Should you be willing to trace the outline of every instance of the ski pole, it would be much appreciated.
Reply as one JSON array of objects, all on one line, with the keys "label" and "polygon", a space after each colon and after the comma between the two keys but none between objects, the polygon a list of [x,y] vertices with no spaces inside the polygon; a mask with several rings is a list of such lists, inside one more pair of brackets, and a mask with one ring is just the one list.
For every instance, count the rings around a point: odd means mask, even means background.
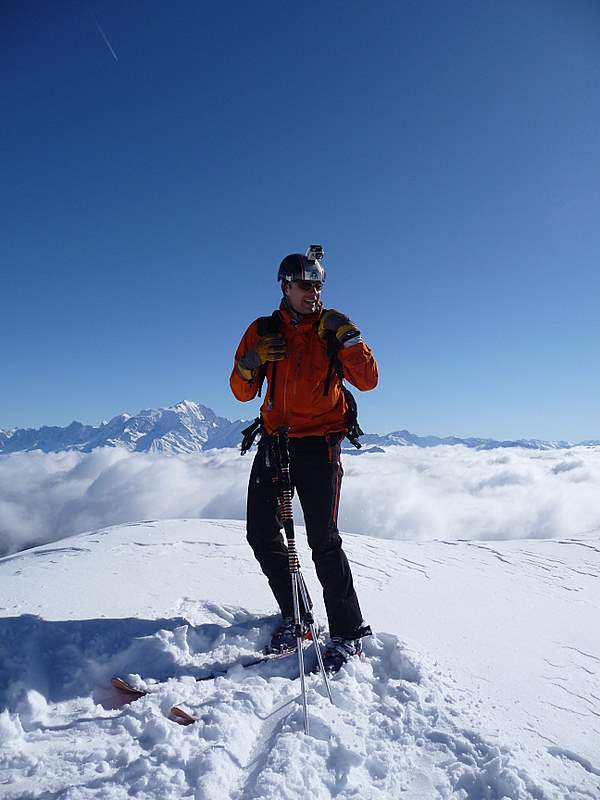
[{"label": "ski pole", "polygon": [[[318,641],[318,636],[312,611],[313,605],[302,574],[296,548],[292,501],[292,484],[290,471],[289,438],[287,428],[281,428],[275,436],[279,477],[279,516],[287,539],[288,561],[292,591],[294,618],[294,632],[296,636],[304,717],[304,732],[309,735],[309,725],[302,644],[302,627],[303,619],[308,624],[316,651],[320,671],[322,675],[329,699],[333,703],[329,682],[323,663]],[[301,600],[304,610],[303,615],[299,609]]]}]

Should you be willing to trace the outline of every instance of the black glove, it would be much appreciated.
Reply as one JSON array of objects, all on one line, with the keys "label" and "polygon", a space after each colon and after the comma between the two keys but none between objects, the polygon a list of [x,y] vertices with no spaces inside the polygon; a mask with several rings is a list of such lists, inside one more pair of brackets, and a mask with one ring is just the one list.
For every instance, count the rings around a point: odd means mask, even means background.
[{"label": "black glove", "polygon": [[248,350],[238,361],[238,369],[241,375],[247,380],[251,380],[254,376],[255,372],[264,364],[271,361],[279,361],[284,359],[286,352],[286,343],[283,337],[279,334],[270,334],[260,338],[254,347]]},{"label": "black glove", "polygon": [[334,333],[339,343],[343,345],[354,337],[360,337],[360,333],[355,324],[345,315],[334,309],[330,309],[323,314],[319,322],[318,331],[320,338],[325,339],[328,331]]}]

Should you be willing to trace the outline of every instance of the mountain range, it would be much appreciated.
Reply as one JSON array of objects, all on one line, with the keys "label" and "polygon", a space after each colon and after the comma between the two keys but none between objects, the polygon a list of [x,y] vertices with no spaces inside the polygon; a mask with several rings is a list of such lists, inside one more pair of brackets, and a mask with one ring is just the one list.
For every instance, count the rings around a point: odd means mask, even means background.
[{"label": "mountain range", "polygon": [[[58,452],[66,450],[89,452],[99,447],[124,447],[131,451],[175,454],[192,453],[215,448],[237,447],[241,441],[241,432],[248,424],[247,420],[232,421],[218,416],[210,408],[191,401],[183,401],[165,408],[143,410],[133,415],[122,413],[97,426],[87,425],[74,421],[66,427],[46,426],[39,428],[0,430],[0,454],[37,450],[45,452]],[[501,441],[488,438],[470,438],[426,436],[415,435],[405,429],[383,435],[367,434],[360,438],[364,448],[358,452],[348,442],[344,443],[349,453],[377,452],[383,447],[396,445],[405,446],[432,447],[443,445],[462,445],[476,450],[515,447],[539,450],[568,448],[578,445],[600,445],[600,440],[588,440],[583,442],[549,441],[534,439],[505,440]]]}]

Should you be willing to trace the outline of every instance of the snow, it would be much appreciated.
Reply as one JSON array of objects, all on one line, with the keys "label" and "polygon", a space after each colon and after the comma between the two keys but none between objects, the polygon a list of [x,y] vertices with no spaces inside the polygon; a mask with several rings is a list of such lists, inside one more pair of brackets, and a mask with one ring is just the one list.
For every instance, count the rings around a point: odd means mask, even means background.
[{"label": "snow", "polygon": [[[266,582],[246,545],[243,521],[179,519],[143,521],[91,531],[0,559],[0,798],[122,799],[129,798],[328,798],[488,800],[587,800],[600,798],[600,645],[596,628],[600,603],[600,536],[596,533],[559,538],[512,541],[396,541],[349,533],[343,535],[363,607],[376,635],[365,640],[366,658],[353,661],[332,680],[333,706],[317,674],[307,676],[311,735],[305,736],[295,658],[242,668],[268,640],[277,618]],[[297,527],[303,571],[321,620],[322,602],[301,526]],[[131,704],[109,684],[116,673],[152,691]],[[184,728],[168,717],[174,703],[199,717],[198,723]],[[210,680],[195,680],[228,665],[226,675]]]}]

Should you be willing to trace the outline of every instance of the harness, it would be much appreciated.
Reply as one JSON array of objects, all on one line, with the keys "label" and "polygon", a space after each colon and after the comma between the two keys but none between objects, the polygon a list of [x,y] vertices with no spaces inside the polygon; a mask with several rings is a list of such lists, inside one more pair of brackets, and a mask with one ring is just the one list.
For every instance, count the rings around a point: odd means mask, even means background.
[{"label": "harness", "polygon": [[[328,395],[334,374],[338,377],[344,396],[347,410],[345,419],[346,427],[345,437],[359,450],[362,446],[358,438],[364,434],[358,422],[358,409],[356,401],[353,395],[344,383],[344,377],[343,366],[338,355],[340,350],[343,346],[338,341],[333,331],[326,331],[326,338],[327,353],[329,362],[324,384],[324,396]],[[280,310],[276,310],[269,316],[258,317],[257,324],[259,337],[277,334],[281,331],[282,317]],[[241,454],[244,455],[249,450],[259,433],[263,434],[263,421],[260,415],[242,432]],[[277,362],[271,362],[271,378],[269,384],[269,396],[268,403],[269,409],[273,409],[277,371]],[[261,397],[262,387],[266,378],[269,364],[265,363],[260,367],[257,375],[258,389],[258,396]]]}]

